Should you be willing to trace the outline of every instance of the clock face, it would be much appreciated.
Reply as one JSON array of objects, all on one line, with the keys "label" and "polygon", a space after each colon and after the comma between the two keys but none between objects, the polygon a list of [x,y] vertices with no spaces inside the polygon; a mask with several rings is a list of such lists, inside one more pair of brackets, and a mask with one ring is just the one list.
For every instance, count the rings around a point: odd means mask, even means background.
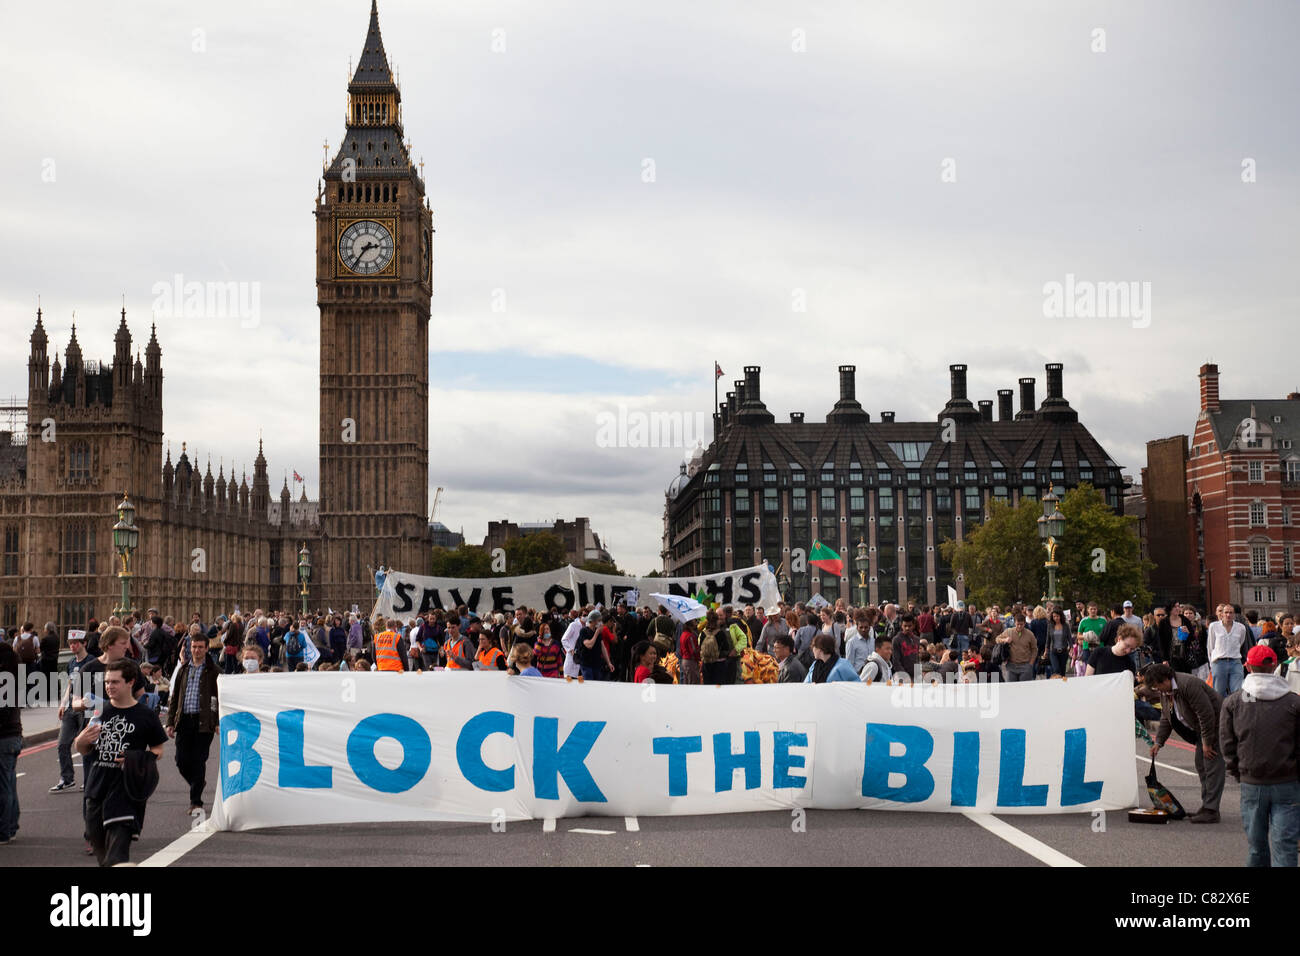
[{"label": "clock face", "polygon": [[339,256],[344,265],[352,272],[361,275],[373,275],[384,271],[394,257],[394,240],[391,232],[381,223],[371,220],[362,220],[352,223],[342,234],[339,241]]}]

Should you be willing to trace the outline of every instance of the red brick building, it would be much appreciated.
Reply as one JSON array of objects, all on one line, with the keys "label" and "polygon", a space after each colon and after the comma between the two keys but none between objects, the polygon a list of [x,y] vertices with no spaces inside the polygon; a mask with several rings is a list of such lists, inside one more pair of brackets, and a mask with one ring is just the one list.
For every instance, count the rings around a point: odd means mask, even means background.
[{"label": "red brick building", "polygon": [[1300,530],[1295,526],[1300,507],[1300,392],[1281,399],[1220,399],[1218,365],[1206,364],[1200,368],[1200,410],[1189,448],[1186,481],[1192,552],[1209,607],[1225,602],[1268,615],[1300,605],[1300,583],[1294,574],[1300,552]]}]

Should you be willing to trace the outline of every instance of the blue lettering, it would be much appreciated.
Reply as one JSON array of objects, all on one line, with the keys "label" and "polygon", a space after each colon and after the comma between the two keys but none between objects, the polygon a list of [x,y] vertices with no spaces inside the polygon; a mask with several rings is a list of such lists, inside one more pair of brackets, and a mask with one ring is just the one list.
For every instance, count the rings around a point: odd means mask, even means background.
[{"label": "blue lettering", "polygon": [[775,731],[773,739],[774,747],[773,788],[789,788],[800,789],[806,785],[807,781],[805,776],[792,776],[788,771],[793,768],[805,768],[805,755],[791,755],[789,751],[791,747],[807,747],[808,741],[807,734],[782,731]]},{"label": "blue lettering", "polygon": [[657,755],[667,755],[669,759],[669,796],[686,796],[688,789],[688,775],[686,754],[702,752],[702,736],[689,737],[657,737],[652,739],[652,752]]},{"label": "blue lettering", "polygon": [[[866,749],[862,790],[862,796],[907,803],[921,802],[929,798],[935,787],[933,775],[924,765],[934,750],[934,740],[930,733],[918,726],[868,723],[866,727]],[[907,778],[902,786],[893,789],[887,785],[890,772],[902,774]],[[890,747],[893,742],[903,743],[906,752],[896,757],[890,755]]]},{"label": "blue lettering", "polygon": [[[262,768],[262,757],[253,748],[260,735],[261,723],[253,714],[246,712],[228,714],[220,720],[220,773],[223,799],[248,791],[258,782]],[[232,777],[229,773],[230,764],[237,761],[239,765],[238,774]],[[232,730],[236,735],[233,743],[228,739]]]},{"label": "blue lettering", "polygon": [[1061,801],[1061,806],[1071,806],[1094,801],[1100,798],[1103,788],[1103,781],[1084,782],[1087,753],[1087,735],[1085,727],[1065,731],[1064,760]]},{"label": "blue lettering", "polygon": [[504,770],[491,769],[482,761],[481,748],[486,737],[499,732],[513,738],[514,730],[514,715],[504,712],[490,711],[478,714],[465,723],[458,738],[456,748],[456,758],[461,772],[468,781],[480,789],[491,792],[503,792],[514,788],[514,764]]},{"label": "blue lettering", "polygon": [[761,785],[761,757],[759,733],[755,731],[745,731],[744,736],[744,750],[739,754],[733,754],[731,747],[731,733],[718,733],[713,735],[713,745],[715,769],[715,792],[731,791],[735,770],[743,768],[745,775],[745,789],[756,789]]},{"label": "blue lettering", "polygon": [[558,717],[535,717],[533,740],[534,749],[533,770],[535,796],[541,799],[559,799],[557,776],[563,776],[567,787],[580,802],[608,802],[585,765],[585,760],[607,722],[601,721],[578,721],[562,746],[558,745]]},{"label": "blue lettering", "polygon": [[280,753],[279,768],[279,786],[283,788],[332,788],[332,767],[325,765],[306,766],[304,759],[304,726],[305,710],[280,711],[276,718]]},{"label": "blue lettering", "polygon": [[[357,778],[371,788],[384,793],[400,793],[413,788],[424,776],[431,762],[431,742],[423,727],[412,718],[396,714],[387,713],[370,716],[359,722],[348,737],[346,748],[348,762]],[[386,768],[374,757],[374,746],[379,739],[386,737],[396,739],[404,750],[401,764],[395,769]]]},{"label": "blue lettering", "polygon": [[1027,786],[1023,783],[1026,758],[1026,730],[1004,728],[1001,732],[1001,749],[999,773],[998,806],[1046,806],[1048,788],[1047,784]]},{"label": "blue lettering", "polygon": [[966,807],[975,806],[978,786],[980,748],[978,731],[954,732],[953,772],[951,786],[951,804],[956,807]]}]

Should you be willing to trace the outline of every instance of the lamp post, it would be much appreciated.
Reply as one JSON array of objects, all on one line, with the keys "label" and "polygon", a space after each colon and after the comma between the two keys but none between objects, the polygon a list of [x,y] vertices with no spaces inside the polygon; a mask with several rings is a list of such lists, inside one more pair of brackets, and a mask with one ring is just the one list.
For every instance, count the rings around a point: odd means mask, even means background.
[{"label": "lamp post", "polygon": [[860,540],[856,548],[856,553],[858,564],[859,586],[859,606],[865,606],[867,602],[867,584],[866,580],[868,564],[868,548],[863,537],[860,536]]},{"label": "lamp post", "polygon": [[307,614],[308,584],[311,570],[311,562],[309,550],[305,542],[299,553],[298,568],[298,573],[301,584],[300,594],[302,599],[302,614],[305,618]]},{"label": "lamp post", "polygon": [[1055,556],[1059,545],[1059,539],[1063,536],[1065,528],[1065,518],[1057,506],[1060,500],[1054,493],[1054,486],[1049,486],[1049,493],[1042,498],[1043,515],[1038,520],[1038,531],[1048,555],[1044,563],[1048,573],[1048,594],[1044,595],[1043,600],[1060,606],[1062,599],[1057,592],[1057,572],[1060,566]]},{"label": "lamp post", "polygon": [[114,613],[124,615],[130,612],[129,582],[132,575],[130,568],[131,557],[138,547],[139,539],[139,530],[134,521],[135,510],[125,491],[116,508],[118,519],[113,528],[113,544],[121,560],[121,569],[118,574],[122,590],[120,607],[114,609]]}]

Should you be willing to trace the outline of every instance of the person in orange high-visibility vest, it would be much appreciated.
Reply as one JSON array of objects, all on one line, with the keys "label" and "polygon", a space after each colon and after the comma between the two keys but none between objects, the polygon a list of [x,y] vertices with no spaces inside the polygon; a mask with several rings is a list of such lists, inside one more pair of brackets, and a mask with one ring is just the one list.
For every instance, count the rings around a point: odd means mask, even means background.
[{"label": "person in orange high-visibility vest", "polygon": [[458,623],[453,618],[448,621],[446,637],[442,649],[446,658],[446,668],[453,671],[470,670],[474,668],[474,652],[472,643],[460,635]]},{"label": "person in orange high-visibility vest", "polygon": [[387,629],[374,636],[374,651],[376,659],[377,670],[384,672],[401,672],[405,670],[397,649],[399,637],[396,629],[401,625],[398,621],[391,619],[387,621]]},{"label": "person in orange high-visibility vest", "polygon": [[478,651],[475,657],[475,670],[506,670],[505,656],[493,640],[491,634],[486,630],[481,630],[478,635]]}]

